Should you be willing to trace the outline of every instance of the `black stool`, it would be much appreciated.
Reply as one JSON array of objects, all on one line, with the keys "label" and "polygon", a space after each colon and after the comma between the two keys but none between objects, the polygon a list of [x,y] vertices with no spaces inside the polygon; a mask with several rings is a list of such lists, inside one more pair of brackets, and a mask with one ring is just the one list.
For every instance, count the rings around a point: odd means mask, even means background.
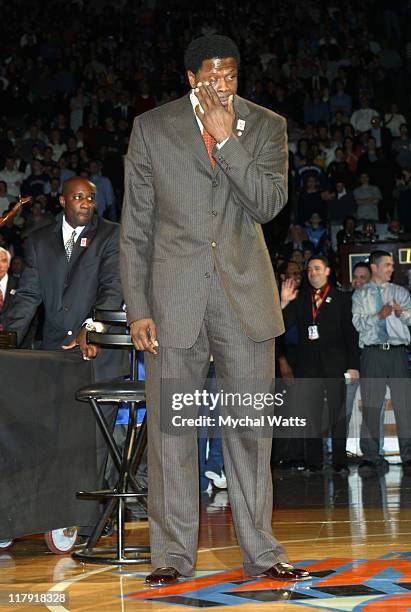
[{"label": "black stool", "polygon": [[[120,334],[88,332],[88,341],[102,346],[132,349],[131,376],[134,380],[128,381],[99,383],[80,389],[76,395],[77,400],[89,402],[115,465],[118,471],[118,479],[114,489],[76,493],[77,497],[85,499],[106,500],[107,504],[100,518],[96,524],[82,551],[73,553],[72,557],[80,561],[99,564],[141,564],[150,562],[150,546],[124,546],[124,506],[126,498],[146,499],[147,491],[140,488],[134,476],[135,471],[140,462],[147,443],[147,435],[146,416],[136,434],[136,416],[138,408],[145,400],[145,383],[137,380],[137,363],[136,354],[129,334]],[[129,415],[126,438],[123,450],[119,448],[108,426],[102,407],[104,404],[125,402],[130,404]],[[117,540],[116,547],[104,547],[96,548],[96,544],[101,535],[106,524],[114,515],[116,517],[117,527]],[[126,314],[121,311],[94,311],[93,319],[105,323],[126,325]]]}]

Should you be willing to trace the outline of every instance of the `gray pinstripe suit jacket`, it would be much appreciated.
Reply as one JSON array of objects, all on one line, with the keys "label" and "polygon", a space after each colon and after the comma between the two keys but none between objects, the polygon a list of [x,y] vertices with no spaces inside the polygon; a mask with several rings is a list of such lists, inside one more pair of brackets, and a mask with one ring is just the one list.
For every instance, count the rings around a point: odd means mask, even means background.
[{"label": "gray pinstripe suit jacket", "polygon": [[216,146],[213,153],[217,162],[214,171],[211,166],[188,94],[177,100],[147,112],[135,119],[125,165],[125,196],[122,216],[121,239],[121,274],[129,321],[152,317],[157,325],[159,344],[165,347],[188,348],[194,344],[202,323],[210,287],[210,276],[215,267],[225,292],[247,335],[255,341],[263,341],[281,334],[284,328],[274,275],[260,224],[271,220],[285,205],[287,198],[287,154],[285,120],[277,114],[236,96],[234,102],[236,121],[243,118],[245,125],[242,135],[234,134],[219,151]]}]

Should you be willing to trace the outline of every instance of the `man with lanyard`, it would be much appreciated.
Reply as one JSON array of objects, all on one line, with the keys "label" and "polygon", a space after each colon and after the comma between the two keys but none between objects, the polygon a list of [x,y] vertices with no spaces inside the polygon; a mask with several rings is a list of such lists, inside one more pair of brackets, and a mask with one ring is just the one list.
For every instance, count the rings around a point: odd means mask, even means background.
[{"label": "man with lanyard", "polygon": [[[330,269],[327,258],[321,255],[314,255],[309,259],[307,270],[309,286],[297,292],[293,279],[287,280],[282,284],[281,301],[286,329],[296,323],[298,330],[299,342],[295,372],[296,382],[295,388],[296,406],[301,416],[305,416],[307,420],[306,436],[304,441],[306,470],[310,473],[320,471],[323,466],[323,451],[321,430],[323,419],[324,392],[327,391],[328,420],[332,441],[332,463],[334,471],[341,473],[348,473],[346,459],[346,431],[344,374],[348,373],[351,378],[359,378],[359,352],[356,334],[351,321],[351,307],[350,296],[342,293],[329,284]],[[323,431],[323,436],[328,437],[328,431]]]},{"label": "man with lanyard", "polygon": [[359,344],[362,349],[361,358],[361,391],[363,407],[362,411],[363,419],[361,433],[360,447],[363,454],[363,460],[359,467],[361,473],[374,472],[380,468],[387,468],[386,462],[380,453],[379,437],[380,427],[380,407],[385,398],[386,384],[389,383],[398,433],[400,453],[404,469],[411,471],[411,388],[408,365],[408,353],[407,348],[410,343],[411,307],[411,297],[406,288],[389,282],[393,273],[394,266],[391,254],[378,249],[370,254],[371,281],[353,293],[353,323],[359,334]]}]

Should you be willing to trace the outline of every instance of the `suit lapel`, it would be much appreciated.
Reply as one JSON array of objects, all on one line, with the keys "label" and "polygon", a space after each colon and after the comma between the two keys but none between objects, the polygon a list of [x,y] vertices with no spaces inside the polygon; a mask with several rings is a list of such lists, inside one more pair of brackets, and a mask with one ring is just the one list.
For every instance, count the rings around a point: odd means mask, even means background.
[{"label": "suit lapel", "polygon": [[53,230],[52,245],[56,254],[57,261],[62,264],[67,264],[67,259],[63,239],[62,230],[62,226],[63,212],[57,217],[57,221]]},{"label": "suit lapel", "polygon": [[171,121],[179,137],[183,142],[185,147],[191,150],[195,156],[205,168],[211,173],[213,172],[203,140],[190,99],[189,94],[179,100],[180,104],[177,107],[177,112]]}]

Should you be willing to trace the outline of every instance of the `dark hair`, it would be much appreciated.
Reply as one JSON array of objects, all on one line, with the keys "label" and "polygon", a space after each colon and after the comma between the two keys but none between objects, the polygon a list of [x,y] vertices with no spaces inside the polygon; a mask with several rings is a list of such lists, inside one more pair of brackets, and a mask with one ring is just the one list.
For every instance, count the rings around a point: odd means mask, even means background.
[{"label": "dark hair", "polygon": [[311,261],[318,260],[323,262],[323,263],[326,267],[330,267],[329,261],[328,258],[323,255],[319,254],[314,254],[309,258],[307,262],[307,266]]},{"label": "dark hair", "polygon": [[373,264],[378,265],[383,257],[391,257],[391,255],[388,251],[382,250],[377,250],[372,252],[371,253],[369,259],[369,265]]},{"label": "dark hair", "polygon": [[371,273],[370,264],[364,261],[360,261],[355,264],[352,271],[354,272],[356,270],[361,267],[367,268],[367,270]]},{"label": "dark hair", "polygon": [[215,34],[198,37],[190,42],[186,50],[184,57],[185,68],[195,74],[201,67],[204,60],[216,58],[222,58],[233,57],[236,61],[238,67],[240,64],[240,55],[239,50],[236,44],[233,40],[226,36]]}]

